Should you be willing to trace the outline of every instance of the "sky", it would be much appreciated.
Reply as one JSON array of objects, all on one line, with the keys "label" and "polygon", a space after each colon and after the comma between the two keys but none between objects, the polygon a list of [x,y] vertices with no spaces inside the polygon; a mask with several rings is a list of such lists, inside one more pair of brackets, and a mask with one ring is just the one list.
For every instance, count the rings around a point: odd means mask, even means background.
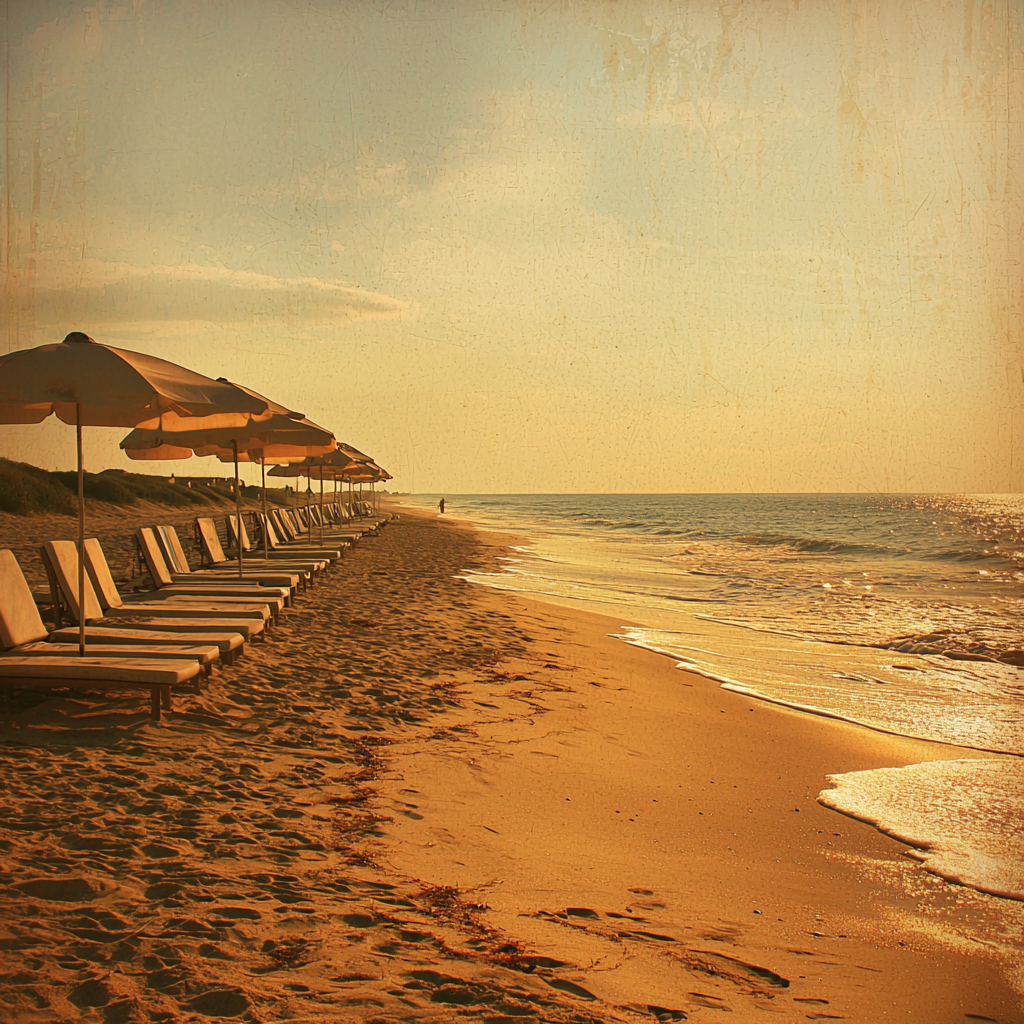
[{"label": "sky", "polygon": [[[424,493],[886,491],[1024,491],[1022,39],[1022,0],[687,0],[408,0],[92,0],[8,0],[0,10],[5,97],[2,352],[58,341],[72,330],[243,383],[328,427],[393,473],[393,489]],[[74,467],[74,430],[52,419],[39,426],[0,426],[0,455],[58,470]],[[188,473],[225,472],[216,461],[134,465],[116,447],[122,431],[87,431],[86,467]]]}]

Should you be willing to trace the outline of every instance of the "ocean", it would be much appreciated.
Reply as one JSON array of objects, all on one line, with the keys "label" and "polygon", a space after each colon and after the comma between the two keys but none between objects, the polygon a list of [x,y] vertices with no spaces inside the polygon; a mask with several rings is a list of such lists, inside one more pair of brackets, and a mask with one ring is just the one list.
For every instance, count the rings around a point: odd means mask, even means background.
[{"label": "ocean", "polygon": [[[980,890],[1024,901],[1024,495],[813,495],[503,495],[447,497],[446,514],[523,538],[495,574],[466,573],[470,581],[623,618],[619,639],[672,657],[680,666],[748,696],[900,735],[946,742],[996,756],[836,775],[820,801],[914,845],[926,869]],[[417,507],[436,508],[437,495],[404,499]]]}]

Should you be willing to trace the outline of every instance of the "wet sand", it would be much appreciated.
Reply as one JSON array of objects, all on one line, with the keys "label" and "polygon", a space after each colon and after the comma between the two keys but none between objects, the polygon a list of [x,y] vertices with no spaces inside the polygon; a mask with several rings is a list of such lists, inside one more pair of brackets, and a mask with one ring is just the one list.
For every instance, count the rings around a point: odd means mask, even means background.
[{"label": "wet sand", "polygon": [[[403,511],[403,518],[360,544],[239,664],[216,675],[202,694],[176,696],[176,711],[156,726],[138,697],[16,695],[0,720],[0,1004],[16,1022],[426,1020],[712,1020],[731,1010],[735,1020],[1020,1021],[1022,905],[951,886],[921,871],[902,845],[815,802],[828,773],[965,755],[960,749],[891,737],[754,702],[607,636],[623,623],[485,590],[456,578],[464,569],[492,570],[504,538]],[[0,543],[26,552],[60,526],[47,518],[3,518]]]}]

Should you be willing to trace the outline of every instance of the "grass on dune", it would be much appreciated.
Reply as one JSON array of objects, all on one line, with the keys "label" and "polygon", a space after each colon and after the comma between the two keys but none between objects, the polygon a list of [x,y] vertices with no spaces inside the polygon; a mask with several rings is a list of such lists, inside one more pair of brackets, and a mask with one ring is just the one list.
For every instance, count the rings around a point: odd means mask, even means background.
[{"label": "grass on dune", "polygon": [[51,473],[33,466],[0,458],[0,511],[22,515],[32,512],[48,512],[72,515],[75,511],[74,495]]},{"label": "grass on dune", "polygon": [[[22,515],[39,512],[45,512],[76,515],[77,472],[51,472],[26,464],[0,458],[0,511]],[[84,492],[86,500],[101,501],[124,506],[133,505],[142,500],[174,507],[221,505],[229,495],[210,488],[191,488],[159,477],[109,470],[97,474],[85,473],[84,478]]]}]

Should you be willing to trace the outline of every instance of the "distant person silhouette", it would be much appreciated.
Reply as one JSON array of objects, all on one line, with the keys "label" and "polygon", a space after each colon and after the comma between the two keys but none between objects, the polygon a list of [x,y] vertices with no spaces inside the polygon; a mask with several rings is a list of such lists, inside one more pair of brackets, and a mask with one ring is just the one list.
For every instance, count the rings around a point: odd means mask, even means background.
[{"label": "distant person silhouette", "polygon": [[444,514],[445,508],[445,499],[442,497],[439,501],[438,505],[440,514]]}]

